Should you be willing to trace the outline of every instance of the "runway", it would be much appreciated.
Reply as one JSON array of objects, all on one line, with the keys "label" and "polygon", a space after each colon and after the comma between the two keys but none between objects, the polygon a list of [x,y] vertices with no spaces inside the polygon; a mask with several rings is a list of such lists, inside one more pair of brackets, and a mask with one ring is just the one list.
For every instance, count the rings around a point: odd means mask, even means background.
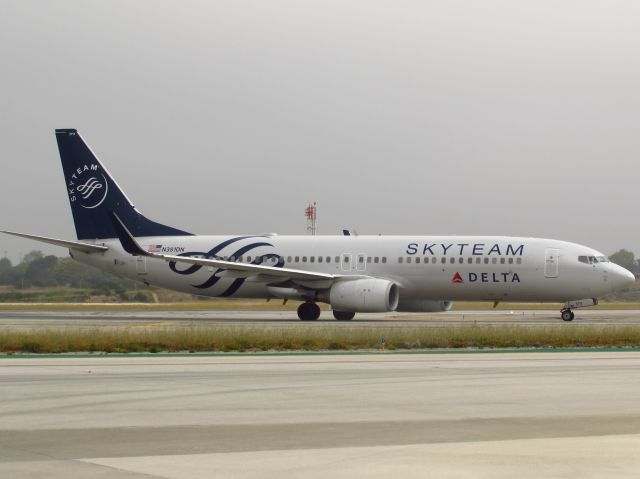
[{"label": "runway", "polygon": [[[0,311],[0,327],[16,329],[53,328],[70,327],[79,328],[86,327],[111,328],[148,325],[179,327],[188,327],[212,325],[267,325],[271,327],[301,328],[324,327],[328,324],[347,326],[363,325],[391,327],[460,325],[467,324],[492,325],[502,324],[540,326],[563,324],[557,311],[542,310],[506,311],[501,310],[463,311],[454,311],[442,313],[418,313],[358,314],[354,320],[339,322],[334,320],[331,312],[323,311],[319,321],[303,322],[299,321],[294,311],[222,311],[218,310],[196,311],[147,311],[138,309],[129,311]],[[586,309],[576,311],[576,319],[570,324],[627,325],[640,325],[640,310],[620,310]]]},{"label": "runway", "polygon": [[639,352],[510,353],[239,356],[100,357],[0,358],[0,477],[131,478],[188,478],[452,477],[461,478],[494,477],[636,477],[640,464],[640,358]]}]

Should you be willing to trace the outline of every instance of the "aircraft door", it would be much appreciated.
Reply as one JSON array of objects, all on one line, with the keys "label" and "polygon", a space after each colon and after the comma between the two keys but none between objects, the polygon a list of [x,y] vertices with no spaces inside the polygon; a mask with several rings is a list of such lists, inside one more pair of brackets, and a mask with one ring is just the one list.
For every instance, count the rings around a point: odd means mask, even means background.
[{"label": "aircraft door", "polygon": [[147,270],[146,257],[144,256],[137,256],[136,259],[136,271],[138,275],[145,275],[147,274]]},{"label": "aircraft door", "polygon": [[553,248],[547,248],[545,254],[545,262],[544,271],[545,277],[550,278],[558,278],[559,262],[559,254],[560,250]]}]

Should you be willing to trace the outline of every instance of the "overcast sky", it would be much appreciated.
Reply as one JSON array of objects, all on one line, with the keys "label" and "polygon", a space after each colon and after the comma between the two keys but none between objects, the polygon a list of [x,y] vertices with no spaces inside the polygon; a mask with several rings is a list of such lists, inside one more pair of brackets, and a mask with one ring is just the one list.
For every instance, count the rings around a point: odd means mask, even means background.
[{"label": "overcast sky", "polygon": [[[77,128],[140,210],[155,220],[200,234],[255,233],[305,234],[304,209],[308,200],[318,201],[318,234],[335,234],[341,227],[352,227],[362,234],[488,234],[550,237],[583,243],[609,254],[623,247],[640,253],[636,189],[640,176],[640,1],[400,1],[264,1],[0,1],[0,156],[2,163],[0,190],[0,228],[64,238],[76,238],[54,136],[54,128]],[[2,236],[0,246],[13,260],[34,248],[64,256],[65,250]]]}]

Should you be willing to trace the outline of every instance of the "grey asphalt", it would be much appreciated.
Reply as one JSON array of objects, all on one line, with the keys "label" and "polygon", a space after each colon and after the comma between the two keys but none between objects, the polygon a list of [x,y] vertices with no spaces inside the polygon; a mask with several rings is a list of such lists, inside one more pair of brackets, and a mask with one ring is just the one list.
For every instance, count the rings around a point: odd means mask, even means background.
[{"label": "grey asphalt", "polygon": [[514,477],[637,477],[640,463],[640,352],[595,352],[327,355],[256,356],[7,357],[0,359],[0,477],[206,478],[211,477]]},{"label": "grey asphalt", "polygon": [[[115,327],[135,325],[190,326],[217,325],[260,325],[267,324],[271,326],[308,328],[315,327],[324,327],[327,323],[346,326],[352,325],[396,327],[413,326],[435,326],[469,324],[518,324],[534,326],[563,324],[557,311],[541,310],[530,310],[504,311],[500,310],[478,311],[454,311],[443,313],[423,313],[419,314],[401,313],[375,314],[358,314],[354,321],[336,322],[330,312],[323,312],[318,322],[300,322],[294,311],[157,311],[133,310],[131,311],[0,311],[0,327],[20,329],[71,327]],[[576,311],[576,318],[571,324],[594,324],[605,325],[640,324],[640,310],[611,310],[585,309]]]}]

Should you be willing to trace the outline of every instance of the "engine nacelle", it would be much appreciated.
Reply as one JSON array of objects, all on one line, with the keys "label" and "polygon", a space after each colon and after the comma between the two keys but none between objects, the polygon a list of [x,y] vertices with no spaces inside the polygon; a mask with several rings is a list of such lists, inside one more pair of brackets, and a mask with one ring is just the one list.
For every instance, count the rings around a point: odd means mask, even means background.
[{"label": "engine nacelle", "polygon": [[398,304],[399,298],[398,286],[394,283],[390,281],[381,279],[370,278],[366,279],[350,280],[339,281],[333,284],[329,291],[329,296],[328,301],[333,309],[338,311],[355,312],[387,312],[395,310]]},{"label": "engine nacelle", "polygon": [[413,299],[405,300],[400,299],[397,309],[395,310],[399,312],[442,312],[449,311],[452,307],[452,301],[436,300]]}]

